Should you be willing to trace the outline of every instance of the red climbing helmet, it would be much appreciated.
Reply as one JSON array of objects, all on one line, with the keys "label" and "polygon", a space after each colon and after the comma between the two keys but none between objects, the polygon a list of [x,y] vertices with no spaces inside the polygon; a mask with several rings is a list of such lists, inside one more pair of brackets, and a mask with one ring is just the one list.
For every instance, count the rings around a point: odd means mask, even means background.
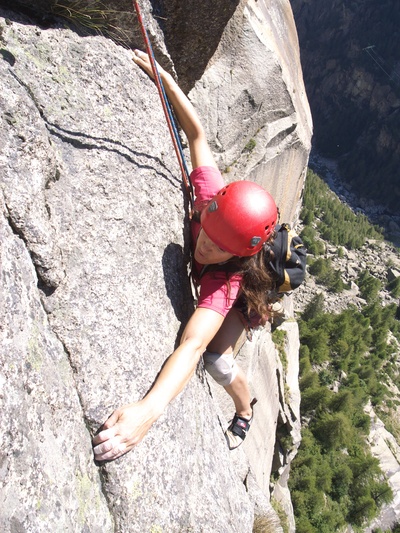
[{"label": "red climbing helmet", "polygon": [[268,192],[256,183],[249,181],[238,181],[227,185],[218,192],[210,201],[201,214],[201,224],[208,237],[223,250],[238,256],[250,256],[256,254],[271,235],[277,222],[278,212],[274,199]]}]

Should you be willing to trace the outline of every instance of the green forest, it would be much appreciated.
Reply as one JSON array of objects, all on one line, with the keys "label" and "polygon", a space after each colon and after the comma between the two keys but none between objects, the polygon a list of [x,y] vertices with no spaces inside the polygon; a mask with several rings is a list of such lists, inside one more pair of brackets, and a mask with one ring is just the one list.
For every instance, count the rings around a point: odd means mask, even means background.
[{"label": "green forest", "polygon": [[318,233],[323,240],[335,245],[343,246],[349,249],[357,249],[364,245],[367,238],[383,240],[383,232],[381,228],[371,225],[366,215],[354,213],[347,205],[342,203],[321,178],[309,169],[306,180],[301,218],[305,227],[302,233],[302,237],[308,247],[310,253],[318,255],[323,253],[323,242],[314,239]]},{"label": "green forest", "polygon": [[[376,460],[371,454],[367,442],[371,418],[363,409],[370,402],[387,427],[399,440],[400,434],[399,428],[390,426],[390,407],[400,403],[387,386],[391,382],[400,387],[400,379],[397,360],[399,356],[400,326],[397,316],[398,310],[395,304],[383,307],[377,295],[383,283],[365,270],[358,277],[357,284],[366,303],[361,310],[352,305],[337,315],[324,309],[324,291],[341,292],[345,287],[339,272],[334,270],[329,260],[323,256],[326,242],[336,246],[339,254],[343,253],[343,248],[356,249],[364,245],[367,239],[383,240],[380,228],[373,227],[363,215],[355,214],[337,198],[317,175],[310,171],[307,176],[303,208],[301,215],[304,225],[301,235],[313,257],[307,268],[321,286],[321,290],[305,308],[299,319],[300,339],[300,387],[301,391],[302,443],[292,464],[289,482],[296,519],[296,532],[301,533],[330,533],[344,531],[347,524],[351,524],[355,531],[362,531],[378,513],[382,504],[390,502],[394,496]],[[400,290],[397,284],[386,288],[396,294]],[[394,526],[390,531],[400,531],[400,526]]]}]

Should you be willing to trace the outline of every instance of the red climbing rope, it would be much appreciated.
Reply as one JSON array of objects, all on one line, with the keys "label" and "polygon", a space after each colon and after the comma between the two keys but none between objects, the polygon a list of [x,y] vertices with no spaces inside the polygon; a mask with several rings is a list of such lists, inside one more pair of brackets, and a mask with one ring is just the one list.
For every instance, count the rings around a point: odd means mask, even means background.
[{"label": "red climbing rope", "polygon": [[145,45],[150,61],[153,73],[155,83],[157,87],[164,112],[171,137],[181,171],[183,180],[188,196],[191,208],[193,210],[193,192],[189,177],[189,173],[186,164],[178,132],[172,113],[171,107],[165,92],[161,78],[158,71],[152,47],[142,17],[140,7],[138,1],[133,0],[133,4],[136,12],[139,24]]}]

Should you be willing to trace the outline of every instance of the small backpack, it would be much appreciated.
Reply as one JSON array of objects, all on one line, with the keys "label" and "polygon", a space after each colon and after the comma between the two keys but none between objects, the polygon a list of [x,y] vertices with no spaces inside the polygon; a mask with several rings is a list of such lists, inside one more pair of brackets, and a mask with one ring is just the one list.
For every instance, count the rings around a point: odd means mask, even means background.
[{"label": "small backpack", "polygon": [[306,249],[302,240],[290,226],[289,224],[285,223],[281,225],[277,224],[275,230],[276,236],[270,248],[274,254],[274,258],[267,265],[272,271],[276,281],[276,291],[279,293],[289,292],[299,287],[304,280],[306,269]]}]

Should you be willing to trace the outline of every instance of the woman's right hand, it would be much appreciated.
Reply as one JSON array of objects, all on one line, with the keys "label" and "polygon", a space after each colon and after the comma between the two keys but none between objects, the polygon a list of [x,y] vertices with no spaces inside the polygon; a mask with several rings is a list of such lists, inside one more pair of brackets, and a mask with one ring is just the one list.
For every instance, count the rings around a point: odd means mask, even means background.
[{"label": "woman's right hand", "polygon": [[160,414],[155,415],[152,410],[147,405],[146,398],[136,403],[124,406],[116,410],[103,425],[100,432],[93,439],[94,454],[97,461],[112,461],[128,452],[141,441]]}]

